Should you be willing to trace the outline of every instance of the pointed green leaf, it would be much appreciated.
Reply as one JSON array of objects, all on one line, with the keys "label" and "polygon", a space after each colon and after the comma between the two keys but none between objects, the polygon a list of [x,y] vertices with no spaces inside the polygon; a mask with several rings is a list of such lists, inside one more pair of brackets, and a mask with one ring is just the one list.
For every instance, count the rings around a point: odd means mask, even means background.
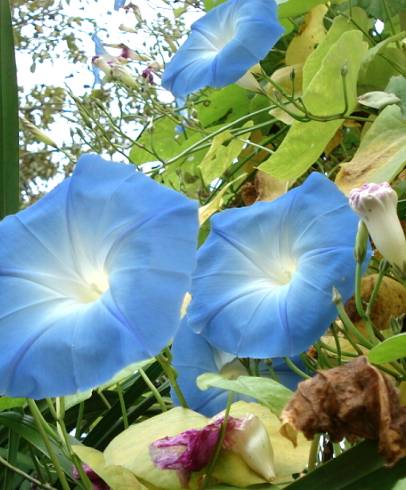
[{"label": "pointed green leaf", "polygon": [[[329,48],[310,82],[306,85],[304,77],[305,92],[302,99],[311,113],[318,116],[327,116],[337,114],[345,110],[341,71],[345,65],[347,70],[346,80],[348,107],[347,114],[351,113],[357,104],[356,91],[358,74],[362,59],[367,49],[367,45],[363,40],[361,31],[355,30],[345,32]],[[295,121],[284,140],[275,153],[258,167],[263,171],[279,179],[295,180],[308,170],[318,159],[331,139],[342,124],[342,118],[329,121],[313,121],[307,122]],[[309,63],[313,64],[313,56],[320,50],[325,51],[324,41],[306,61],[304,69],[304,76],[308,70],[305,66]],[[331,41],[328,35],[325,41],[329,45]],[[310,74],[316,69],[311,66]]]},{"label": "pointed green leaf", "polygon": [[375,346],[368,354],[368,358],[370,362],[378,364],[395,361],[395,360],[400,359],[406,358],[406,332],[398,335],[391,337],[385,340],[381,343]]},{"label": "pointed green leaf", "polygon": [[10,6],[8,0],[0,0],[0,219],[9,214],[16,212],[19,207],[19,164],[18,157],[19,143],[18,96],[13,34],[11,22]]},{"label": "pointed green leaf", "polygon": [[206,373],[201,375],[197,379],[197,384],[200,389],[204,390],[213,387],[227,390],[254,398],[270,409],[274,413],[279,416],[284,407],[292,396],[292,391],[276,381],[268,378],[245,376],[240,376],[236,379],[227,379],[216,373]]}]

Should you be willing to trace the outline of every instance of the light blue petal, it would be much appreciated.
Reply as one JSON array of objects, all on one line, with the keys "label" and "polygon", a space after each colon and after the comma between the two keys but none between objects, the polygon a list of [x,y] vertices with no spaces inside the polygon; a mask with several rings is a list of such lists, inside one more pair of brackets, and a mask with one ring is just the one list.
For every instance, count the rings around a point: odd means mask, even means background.
[{"label": "light blue petal", "polygon": [[126,0],[115,0],[114,5],[114,10],[118,10],[125,5]]},{"label": "light blue petal", "polygon": [[103,43],[96,32],[91,36],[93,43],[94,41],[95,49],[95,55],[97,56],[101,56],[107,54],[107,52],[105,48],[104,47]]},{"label": "light blue petal", "polygon": [[[186,318],[184,318],[177,333],[172,347],[173,365],[178,374],[177,382],[190,408],[207,416],[212,416],[218,413],[224,409],[227,403],[227,393],[223,390],[211,388],[207,390],[200,390],[196,384],[196,380],[199,375],[209,372],[217,372],[218,368],[215,361],[213,349],[207,341],[201,336],[193,332],[188,323]],[[177,405],[178,403],[176,396],[172,391],[172,398]]]},{"label": "light blue petal", "polygon": [[218,349],[243,357],[265,358],[297,355],[305,350],[325,331],[336,316],[336,309],[332,301],[332,288],[336,287],[346,301],[353,293],[355,264],[353,254],[358,219],[349,206],[345,197],[332,182],[320,174],[312,174],[303,185],[294,189],[275,201],[258,203],[248,207],[228,210],[213,216],[211,233],[199,251],[198,262],[192,285],[192,302],[188,311],[189,321],[195,331],[200,332]]},{"label": "light blue petal", "polygon": [[[102,42],[98,36],[97,32],[92,35],[92,41],[94,42],[95,46],[95,55],[98,56],[102,56],[106,54],[107,54],[107,52]],[[102,81],[100,75],[100,69],[92,63],[92,71],[94,76],[94,80],[93,87],[97,85],[101,85]]]},{"label": "light blue petal", "polygon": [[163,75],[162,84],[176,96],[185,96],[199,89],[207,86],[219,88],[235,82],[245,74],[248,69],[264,58],[284,32],[277,19],[276,6],[274,0],[228,0],[210,11],[192,25],[190,35],[166,67]]},{"label": "light blue petal", "polygon": [[[210,417],[225,409],[227,402],[227,392],[223,390],[212,388],[201,390],[196,386],[196,380],[199,375],[210,372],[215,373],[220,371],[215,359],[215,350],[202,335],[194,333],[185,316],[175,337],[172,349],[173,365],[178,375],[177,381],[189,407],[194,410]],[[289,368],[283,359],[272,359],[272,367],[279,382],[293,390],[302,379]],[[242,400],[249,401],[255,401],[251,398],[234,393],[234,401]],[[261,375],[269,377],[269,371],[264,364],[259,366]],[[298,367],[306,371],[303,364],[299,358],[292,359]],[[171,395],[175,404],[179,404],[178,399],[172,390]]]},{"label": "light blue petal", "polygon": [[94,155],[87,155],[79,160],[73,176],[31,207],[0,222],[0,350],[0,394],[37,398],[60,396],[88,389],[106,381],[126,365],[158,353],[174,335],[179,323],[179,312],[182,299],[190,284],[190,275],[194,267],[197,229],[197,205],[183,196],[158,184],[127,165],[107,162]]}]

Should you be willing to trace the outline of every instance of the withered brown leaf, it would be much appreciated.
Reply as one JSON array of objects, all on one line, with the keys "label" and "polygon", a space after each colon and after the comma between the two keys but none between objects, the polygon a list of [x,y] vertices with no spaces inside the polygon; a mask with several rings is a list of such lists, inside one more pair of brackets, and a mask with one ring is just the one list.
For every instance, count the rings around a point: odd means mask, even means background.
[{"label": "withered brown leaf", "polygon": [[387,464],[391,465],[406,456],[406,407],[401,407],[398,393],[391,380],[376,368],[369,364],[366,357],[362,356],[347,364],[320,372],[311,379],[301,382],[294,396],[285,408],[282,414],[282,421],[303,432],[308,439],[312,439],[316,433],[328,433],[333,442],[337,442],[345,438],[352,442],[360,438],[379,440],[379,450]]}]

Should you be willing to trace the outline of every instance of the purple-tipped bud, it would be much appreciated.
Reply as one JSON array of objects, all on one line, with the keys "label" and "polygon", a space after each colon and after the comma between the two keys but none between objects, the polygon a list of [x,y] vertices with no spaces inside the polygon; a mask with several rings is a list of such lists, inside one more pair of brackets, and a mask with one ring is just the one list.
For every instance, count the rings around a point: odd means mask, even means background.
[{"label": "purple-tipped bud", "polygon": [[153,71],[150,67],[148,67],[142,71],[142,77],[148,82],[153,85],[154,84],[154,80]]},{"label": "purple-tipped bud", "polygon": [[406,241],[404,233],[397,214],[397,205],[398,199],[396,193],[387,182],[380,184],[371,183],[352,190],[349,196],[349,203],[352,208],[363,220],[376,247],[389,262],[396,266],[402,271],[406,272]]},{"label": "purple-tipped bud", "polygon": [[[86,464],[83,464],[82,467],[85,473],[89,479],[92,484],[92,486],[93,490],[110,490],[110,486],[101,479],[94,471],[91,467]],[[80,480],[80,476],[79,472],[75,466],[72,471],[72,477],[76,480]]]}]

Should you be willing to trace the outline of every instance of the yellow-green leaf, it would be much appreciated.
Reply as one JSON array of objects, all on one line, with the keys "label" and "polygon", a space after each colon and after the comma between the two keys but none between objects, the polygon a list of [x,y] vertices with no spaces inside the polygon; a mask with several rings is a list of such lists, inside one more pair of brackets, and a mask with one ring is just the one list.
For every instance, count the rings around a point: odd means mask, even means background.
[{"label": "yellow-green leaf", "polygon": [[181,408],[176,408],[131,426],[112,440],[105,450],[105,460],[108,465],[122,465],[139,478],[161,489],[182,489],[176,470],[161,470],[154,465],[149,453],[149,447],[151,443],[166,436],[173,436],[192,428],[201,428],[208,424],[208,418],[190,410]]},{"label": "yellow-green leaf", "polygon": [[[323,62],[331,48],[338,42],[342,35],[346,32],[355,30],[355,24],[351,22],[348,18],[341,16],[335,17],[332,25],[327,33],[326,37],[322,43],[317,48],[307,59],[303,71],[303,92],[305,92],[307,88],[317,73],[321,68]],[[366,12],[356,6],[352,11],[353,21],[364,30],[368,30],[369,21]]]},{"label": "yellow-green leaf", "polygon": [[291,65],[304,63],[306,59],[323,40],[325,38],[324,17],[328,10],[325,5],[317,5],[311,9],[309,13],[306,15],[299,34],[293,38],[288,47],[286,54],[285,61],[287,65]]},{"label": "yellow-green leaf", "polygon": [[112,490],[147,490],[147,487],[140,483],[132,472],[120,465],[106,465],[105,459],[103,453],[92,448],[81,445],[73,445],[72,449],[82,462],[86,464],[111,487]]},{"label": "yellow-green leaf", "polygon": [[370,362],[380,364],[406,358],[406,333],[402,333],[391,337],[376,345],[368,354],[368,358]]},{"label": "yellow-green leaf", "polygon": [[[249,133],[244,134],[243,138],[234,137],[230,131],[224,131],[213,138],[210,148],[202,160],[199,166],[205,183],[208,185],[215,179],[221,176],[224,172],[240,154],[245,144],[244,140],[248,140],[251,134]],[[253,121],[248,121],[242,128],[248,128],[253,125]]]},{"label": "yellow-green leaf", "polygon": [[[347,113],[351,112],[357,104],[356,87],[359,68],[364,55],[367,49],[367,44],[363,41],[361,32],[357,30],[345,31],[329,48],[324,57],[318,70],[308,84],[303,96],[303,100],[306,106],[311,113],[318,116],[327,116],[341,113],[345,108],[341,74],[341,70],[345,65],[347,71],[346,80],[348,107]],[[336,119],[331,121],[315,121],[305,122],[297,121],[293,124],[284,140],[275,153],[258,167],[263,171],[279,179],[294,180],[301,176],[319,157],[342,123],[342,119]],[[309,77],[307,66],[319,49],[325,51],[324,43],[327,42],[330,46],[330,39],[328,35],[325,40],[307,60],[304,67],[304,87],[305,85],[305,73]]]},{"label": "yellow-green leaf", "polygon": [[402,169],[406,162],[406,121],[402,116],[401,109],[395,105],[389,105],[377,117],[365,135],[353,159],[349,162],[343,164],[336,178],[336,183],[341,190],[347,194],[354,188],[366,183],[371,182],[379,183],[392,180]]},{"label": "yellow-green leaf", "polygon": [[217,373],[206,373],[201,375],[197,379],[197,384],[200,389],[204,390],[213,387],[231,391],[251,397],[259,401],[274,413],[279,415],[293,394],[292,391],[276,381],[268,378],[264,378],[247,376],[240,376],[236,379],[227,379]]}]

